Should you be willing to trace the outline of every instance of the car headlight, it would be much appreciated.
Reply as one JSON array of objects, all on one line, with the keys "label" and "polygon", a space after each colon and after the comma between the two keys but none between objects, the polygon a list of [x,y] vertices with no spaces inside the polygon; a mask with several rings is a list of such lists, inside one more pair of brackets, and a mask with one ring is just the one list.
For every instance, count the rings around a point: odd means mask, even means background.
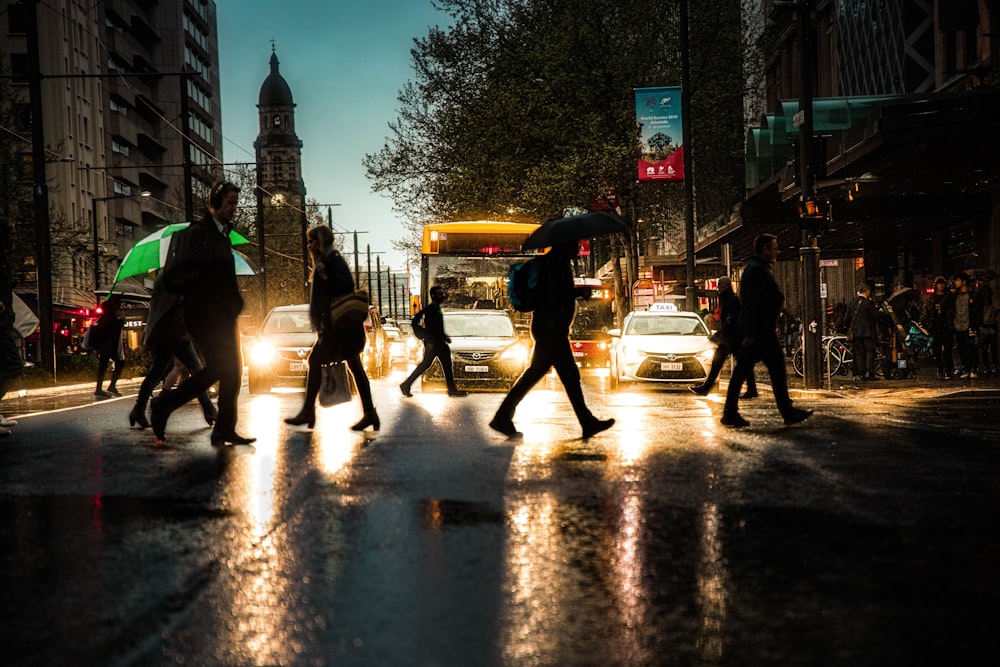
[{"label": "car headlight", "polygon": [[711,363],[715,353],[714,349],[709,348],[696,353],[696,358],[703,363]]},{"label": "car headlight", "polygon": [[640,349],[633,346],[622,346],[621,351],[621,355],[625,361],[639,361],[645,358],[646,356],[645,352]]},{"label": "car headlight", "polygon": [[523,364],[527,363],[528,357],[528,349],[523,345],[518,343],[511,346],[506,349],[499,355],[499,359],[506,362],[514,362],[519,364]]},{"label": "car headlight", "polygon": [[251,350],[251,360],[256,365],[267,365],[276,357],[276,351],[274,346],[269,343],[261,341],[255,344]]}]

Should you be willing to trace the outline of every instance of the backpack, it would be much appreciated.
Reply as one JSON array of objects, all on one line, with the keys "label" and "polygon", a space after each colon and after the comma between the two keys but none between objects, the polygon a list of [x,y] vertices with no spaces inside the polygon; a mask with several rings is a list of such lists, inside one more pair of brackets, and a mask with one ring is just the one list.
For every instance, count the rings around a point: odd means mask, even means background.
[{"label": "backpack", "polygon": [[508,273],[507,291],[509,300],[514,309],[519,312],[531,312],[537,308],[541,297],[540,292],[541,259],[536,257],[529,260],[512,265]]},{"label": "backpack", "polygon": [[420,340],[426,339],[426,329],[422,323],[424,312],[424,310],[420,310],[411,320],[411,324],[414,337]]}]

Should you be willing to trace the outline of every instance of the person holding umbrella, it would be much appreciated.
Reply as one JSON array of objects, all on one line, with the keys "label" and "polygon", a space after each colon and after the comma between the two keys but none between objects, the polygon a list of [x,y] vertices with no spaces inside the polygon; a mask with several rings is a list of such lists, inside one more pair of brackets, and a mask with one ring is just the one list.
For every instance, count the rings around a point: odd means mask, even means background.
[{"label": "person holding umbrella", "polygon": [[250,444],[257,439],[240,435],[236,431],[238,400],[242,376],[242,366],[237,319],[243,307],[243,301],[236,279],[231,239],[231,221],[238,207],[239,187],[227,181],[212,188],[207,215],[174,235],[162,276],[166,290],[182,297],[181,309],[184,323],[196,346],[205,357],[205,366],[191,375],[175,389],[163,392],[151,402],[150,423],[159,442],[164,440],[167,421],[171,412],[219,381],[218,412],[211,438],[212,444]]},{"label": "person holding umbrella", "polygon": [[[124,359],[121,335],[126,321],[119,316],[118,310],[121,303],[120,295],[111,295],[103,302],[103,311],[97,321],[91,334],[91,342],[99,356],[96,386],[94,394],[95,398],[107,398],[111,396],[121,396],[116,384],[124,369]],[[109,385],[106,390],[102,388],[105,375],[109,364],[113,360],[114,364]]]},{"label": "person holding umbrella", "polygon": [[[590,298],[590,288],[577,288],[574,283],[572,261],[579,253],[579,244],[576,239],[553,244],[549,253],[539,258],[541,262],[539,284],[541,306],[532,315],[531,328],[534,345],[530,364],[512,387],[489,423],[491,428],[509,437],[520,436],[513,422],[514,411],[527,393],[550,369],[554,367],[564,387],[582,429],[583,438],[589,438],[611,427],[615,419],[600,419],[594,416],[586,405],[580,382],[581,378],[569,340],[569,329],[575,313],[575,299],[579,296]],[[526,250],[531,240],[530,236],[525,245]]]}]

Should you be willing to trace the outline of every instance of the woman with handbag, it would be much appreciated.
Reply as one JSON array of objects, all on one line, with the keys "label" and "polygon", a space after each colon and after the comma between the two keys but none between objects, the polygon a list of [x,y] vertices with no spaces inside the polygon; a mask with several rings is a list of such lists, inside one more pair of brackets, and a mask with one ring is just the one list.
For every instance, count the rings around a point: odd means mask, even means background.
[{"label": "woman with handbag", "polygon": [[[314,264],[310,302],[310,317],[313,329],[317,332],[317,340],[310,353],[306,392],[303,406],[298,414],[284,420],[291,425],[306,425],[312,429],[315,423],[315,404],[322,382],[322,365],[345,361],[353,376],[364,410],[363,418],[351,427],[355,432],[371,427],[377,431],[380,427],[380,421],[374,406],[369,381],[365,372],[361,356],[366,340],[363,320],[349,314],[331,319],[331,306],[337,298],[354,293],[354,282],[346,262],[333,246],[333,234],[327,226],[317,225],[307,231],[307,243]],[[335,308],[337,312],[353,309]]]}]

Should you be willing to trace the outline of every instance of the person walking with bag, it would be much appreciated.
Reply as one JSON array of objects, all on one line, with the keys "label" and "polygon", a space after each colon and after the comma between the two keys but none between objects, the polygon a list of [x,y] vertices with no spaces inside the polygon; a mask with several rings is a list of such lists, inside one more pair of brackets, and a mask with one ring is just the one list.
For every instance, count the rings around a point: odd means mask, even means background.
[{"label": "person walking with bag", "polygon": [[322,383],[322,367],[327,364],[345,361],[354,379],[364,410],[362,419],[350,428],[357,432],[371,427],[377,432],[380,427],[380,420],[374,405],[369,380],[365,372],[361,356],[366,340],[363,319],[346,323],[331,321],[330,314],[331,303],[339,296],[353,293],[355,286],[347,263],[333,246],[334,240],[332,231],[327,226],[317,225],[307,231],[307,244],[313,263],[309,313],[313,330],[317,332],[317,339],[309,354],[306,392],[303,404],[298,414],[284,420],[288,424],[315,427],[315,405]]},{"label": "person walking with bag", "polygon": [[866,283],[862,283],[858,290],[856,298],[850,307],[847,323],[847,327],[851,337],[854,360],[854,379],[864,381],[874,381],[876,372],[877,313],[874,302],[870,299],[871,287]]},{"label": "person walking with bag", "polygon": [[[703,383],[688,388],[697,395],[705,396],[711,391],[727,359],[739,349],[742,338],[738,325],[741,308],[741,303],[738,295],[733,291],[731,279],[727,276],[722,276],[717,281],[719,296],[719,327],[716,337],[717,347],[714,354],[709,374]],[[746,399],[756,398],[758,393],[754,376],[751,371],[746,380],[747,392],[740,397]]]},{"label": "person walking with bag", "polygon": [[444,288],[440,286],[435,286],[430,289],[431,303],[412,317],[411,323],[415,332],[423,331],[424,355],[419,364],[399,387],[405,397],[412,397],[411,387],[414,381],[430,368],[436,358],[441,363],[449,396],[458,397],[467,396],[467,392],[458,389],[454,379],[450,346],[451,340],[445,332],[442,312],[441,308],[446,299]]},{"label": "person walking with bag", "polygon": [[737,362],[728,389],[721,424],[732,427],[744,427],[750,424],[738,412],[740,388],[758,361],[764,362],[770,376],[774,398],[786,425],[801,422],[813,414],[812,410],[805,410],[794,407],[788,389],[785,360],[776,332],[776,323],[785,298],[772,274],[771,267],[777,260],[780,248],[776,235],[764,233],[757,236],[754,243],[754,256],[747,262],[742,275],[739,295],[742,302],[740,325],[744,337],[737,354]]},{"label": "person walking with bag", "polygon": [[586,405],[580,382],[581,376],[569,340],[569,329],[575,314],[577,296],[590,297],[590,288],[577,288],[573,280],[572,261],[579,253],[579,243],[574,242],[553,246],[547,254],[538,258],[540,262],[538,287],[540,291],[540,306],[534,310],[531,322],[531,333],[534,340],[534,347],[529,365],[508,392],[489,424],[490,428],[510,437],[520,436],[513,422],[514,411],[528,392],[554,366],[582,429],[582,438],[587,439],[611,427],[615,419],[601,420],[594,416]]},{"label": "person walking with bag", "polygon": [[[91,345],[99,356],[96,388],[93,396],[99,398],[107,398],[111,396],[122,396],[115,386],[124,369],[124,359],[121,336],[125,321],[118,313],[121,301],[120,296],[112,295],[103,302],[103,312],[97,321],[91,334]],[[113,360],[114,364],[109,384],[106,390],[102,389],[105,374],[109,365]]]},{"label": "person walking with bag", "polygon": [[158,441],[164,441],[166,424],[170,413],[219,381],[218,411],[211,437],[212,445],[232,444],[241,445],[254,443],[256,438],[239,435],[236,431],[238,400],[243,373],[237,320],[243,307],[243,300],[237,283],[230,236],[232,219],[238,207],[239,188],[231,182],[214,185],[210,194],[208,212],[204,217],[173,235],[163,276],[164,286],[168,291],[182,297],[181,310],[185,327],[205,359],[205,366],[191,375],[175,389],[161,392],[151,403],[150,422]]}]

